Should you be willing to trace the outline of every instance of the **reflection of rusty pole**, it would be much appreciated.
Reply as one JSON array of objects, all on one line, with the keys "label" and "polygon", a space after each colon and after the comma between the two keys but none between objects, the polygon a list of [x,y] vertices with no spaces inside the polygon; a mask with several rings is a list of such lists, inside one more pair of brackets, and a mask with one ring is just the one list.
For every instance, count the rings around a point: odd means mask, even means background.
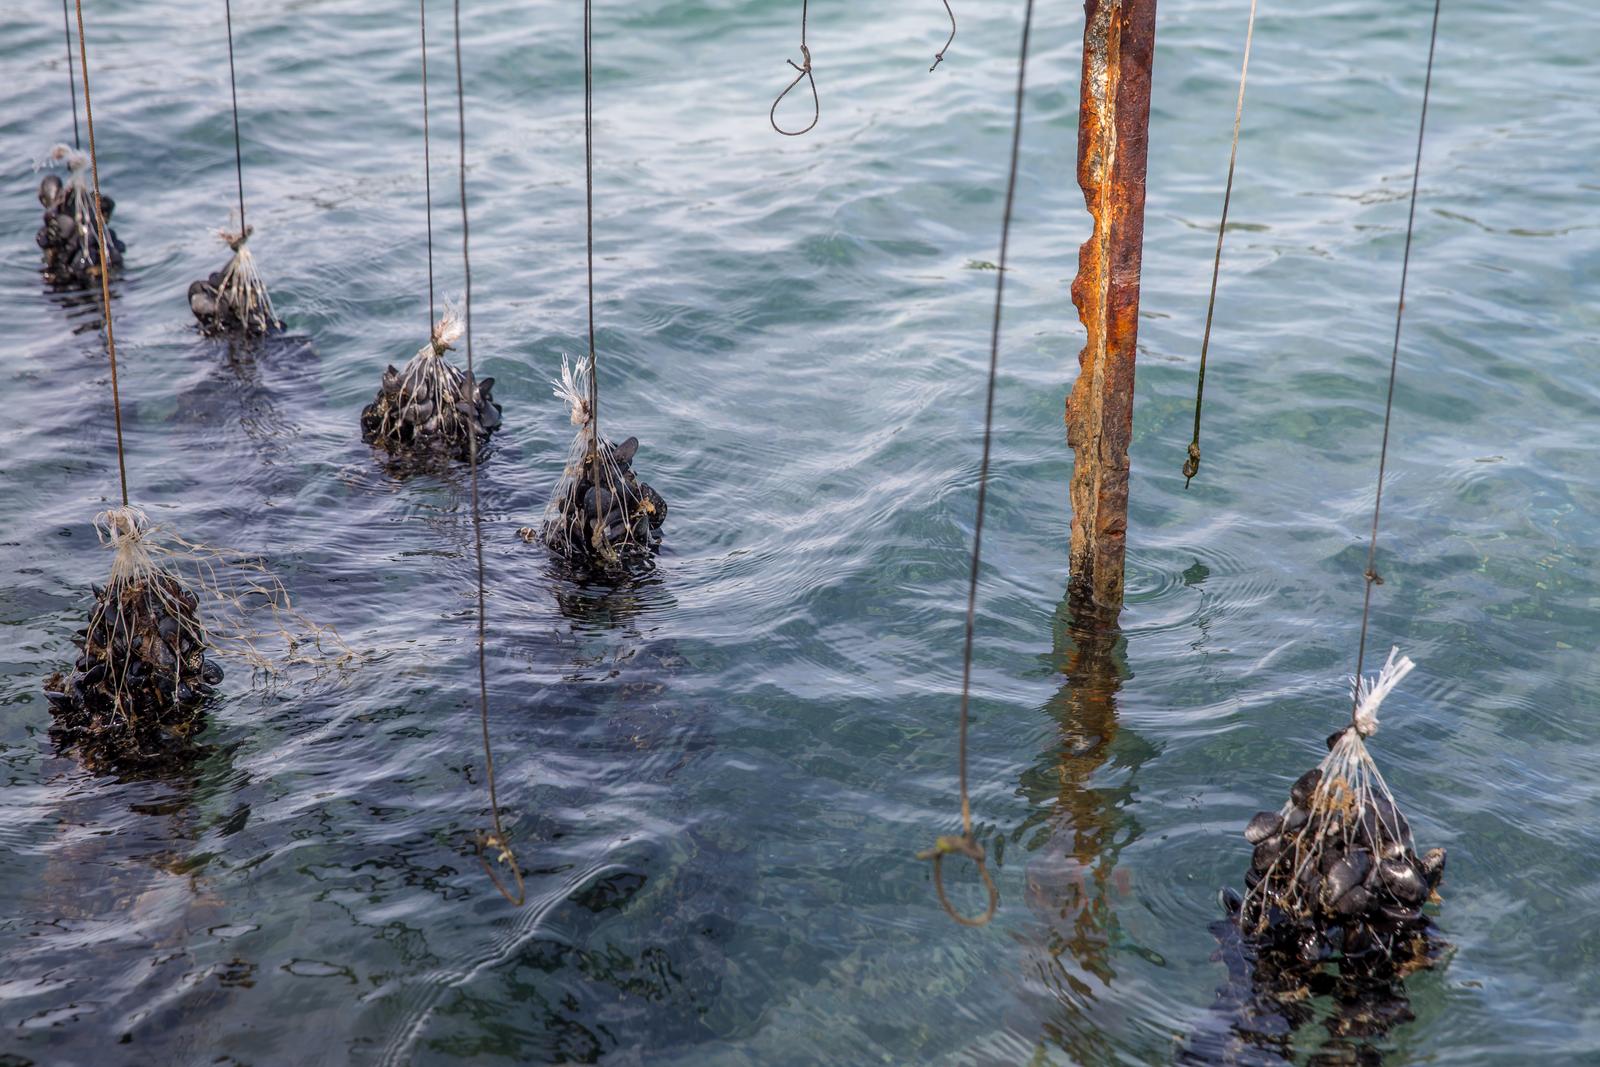
[{"label": "reflection of rusty pole", "polygon": [[1082,245],[1072,296],[1088,336],[1080,357],[1080,374],[1067,403],[1067,439],[1076,456],[1070,492],[1072,517],[1070,551],[1071,587],[1076,598],[1115,614],[1122,604],[1135,355],[1142,246],[1149,105],[1157,0],[1086,0],[1077,174],[1095,225],[1091,238]]}]

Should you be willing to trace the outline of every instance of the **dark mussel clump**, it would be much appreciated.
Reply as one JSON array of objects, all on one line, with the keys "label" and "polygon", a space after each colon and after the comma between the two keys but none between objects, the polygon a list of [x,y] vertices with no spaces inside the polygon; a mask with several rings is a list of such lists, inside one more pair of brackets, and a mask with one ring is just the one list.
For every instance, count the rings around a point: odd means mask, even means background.
[{"label": "dark mussel clump", "polygon": [[234,253],[222,269],[192,283],[187,294],[189,305],[203,332],[210,336],[262,336],[283,330],[284,324],[276,315],[267,289],[246,243],[253,228],[247,227],[243,233],[220,232],[219,235]]},{"label": "dark mussel clump", "polygon": [[446,360],[444,355],[461,335],[461,326],[453,311],[448,310],[429,340],[403,369],[387,366],[375,399],[360,413],[363,441],[396,454],[437,449],[462,460],[469,459],[474,443],[480,450],[501,423],[501,406],[492,399],[493,378],[475,379]]},{"label": "dark mussel clump", "polygon": [[114,577],[105,587],[95,586],[95,605],[88,627],[79,630],[74,641],[80,653],[72,671],[55,674],[44,684],[54,719],[51,735],[64,747],[76,748],[90,765],[150,762],[183,750],[202,723],[201,703],[222,679],[222,668],[206,657],[204,632],[197,615],[197,597],[171,575],[156,568],[127,579]]},{"label": "dark mussel clump", "polygon": [[1378,972],[1402,973],[1428,964],[1437,952],[1424,905],[1434,900],[1445,869],[1445,850],[1436,847],[1418,855],[1409,825],[1368,752],[1362,738],[1376,730],[1376,704],[1413,665],[1393,652],[1376,684],[1361,683],[1354,724],[1330,737],[1328,757],[1293,783],[1287,804],[1278,812],[1259,812],[1243,831],[1254,850],[1237,916],[1245,932],[1277,944],[1290,944],[1308,963],[1337,957]]},{"label": "dark mussel clump", "polygon": [[[634,436],[616,445],[601,438],[598,465],[593,450],[585,449],[575,467],[564,474],[547,508],[540,533],[547,547],[563,557],[615,564],[652,553],[659,547],[668,504],[655,489],[638,478],[631,465],[640,444]],[[531,531],[525,531],[524,539],[531,539]]]},{"label": "dark mussel clump", "polygon": [[[98,281],[101,273],[100,233],[93,192],[87,181],[89,160],[81,153],[59,146],[52,153],[52,159],[66,161],[69,176],[64,183],[57,174],[48,174],[42,179],[38,193],[43,209],[43,224],[36,235],[36,241],[44,254],[47,277],[56,284],[84,287]],[[116,205],[112,197],[101,195],[100,202],[105,221],[105,256],[111,270],[121,267],[125,246],[108,224]]]}]

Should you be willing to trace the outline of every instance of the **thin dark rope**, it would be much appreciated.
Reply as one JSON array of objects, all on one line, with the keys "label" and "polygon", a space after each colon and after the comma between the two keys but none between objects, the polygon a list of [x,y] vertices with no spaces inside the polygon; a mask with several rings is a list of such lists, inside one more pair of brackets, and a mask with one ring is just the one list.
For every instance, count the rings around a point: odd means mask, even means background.
[{"label": "thin dark rope", "polygon": [[[510,866],[516,889],[514,894],[505,886],[480,847],[479,858],[492,883],[513,906],[520,907],[525,899],[523,876],[509,841],[501,825],[489,726],[489,704],[487,688],[485,578],[478,470],[478,436],[475,427],[469,427],[469,460],[476,575],[477,625],[477,658],[480,705],[480,721],[493,833],[482,845],[499,850],[498,860]],[[462,223],[462,247],[465,293],[464,321],[468,380],[475,380],[473,359],[471,317],[472,312],[468,209],[466,190],[466,140],[460,24],[460,0],[454,0],[454,38],[458,116],[459,182]]]},{"label": "thin dark rope", "polygon": [[69,68],[69,92],[71,96],[74,133],[74,148],[81,150],[81,141],[79,135],[79,128],[76,99],[76,75],[73,64],[72,40],[67,0],[62,0],[63,18],[66,52]]},{"label": "thin dark rope", "polygon": [[[1368,632],[1373,587],[1383,582],[1375,567],[1380,516],[1393,404],[1410,253],[1412,245],[1427,113],[1440,14],[1441,0],[1435,0],[1418,131],[1408,219],[1396,313],[1396,320],[1390,367],[1375,500],[1365,579],[1363,608],[1355,677],[1360,680],[1364,666],[1364,655]],[[1352,704],[1352,721],[1360,700],[1358,693]]]},{"label": "thin dark rope", "polygon": [[225,11],[227,24],[230,82],[236,155],[236,170],[239,204],[239,233],[242,241],[249,233],[245,218],[245,202],[242,175],[242,155],[234,60],[234,49],[231,22],[231,0],[225,0]]},{"label": "thin dark rope", "polygon": [[592,482],[596,489],[596,507],[600,506],[598,488],[602,485],[598,412],[598,378],[594,307],[593,146],[592,29],[592,0],[584,0],[583,40],[584,48],[586,204],[587,313],[588,317],[589,373],[589,405]]},{"label": "thin dark rope", "polygon": [[1199,468],[1201,458],[1200,439],[1203,393],[1208,351],[1213,321],[1220,270],[1220,262],[1225,235],[1242,121],[1242,115],[1257,6],[1257,0],[1251,0],[1241,71],[1225,191],[1219,227],[1204,329],[1200,354],[1200,363],[1197,384],[1193,435],[1183,468],[1186,489]]},{"label": "thin dark rope", "polygon": [[[966,612],[962,683],[959,716],[959,754],[958,771],[962,826],[961,836],[938,836],[934,847],[918,855],[934,862],[934,878],[939,900],[951,917],[965,926],[983,926],[993,918],[998,904],[998,893],[985,862],[985,851],[973,837],[968,782],[968,729],[977,597],[981,565],[981,552],[993,432],[994,401],[997,381],[1005,278],[1019,160],[1025,96],[1026,68],[1034,0],[1027,0],[1019,52],[1013,131],[997,272],[985,409],[985,421]],[[968,856],[977,865],[988,893],[987,910],[977,918],[958,913],[947,899],[942,881],[941,862],[944,855],[954,853]]]},{"label": "thin dark rope", "polygon": [[83,20],[82,0],[75,0],[81,69],[85,94],[85,113],[95,197],[94,202],[100,254],[100,272],[105,330],[107,340],[116,434],[118,466],[122,505],[127,508],[129,501],[116,355],[109,292],[108,253],[106,239],[106,225],[101,199],[90,90],[90,79]]},{"label": "thin dark rope", "polygon": [[[812,61],[807,42],[808,0],[802,0],[802,23],[800,47],[802,65],[786,59],[787,63],[798,72],[794,80],[778,95],[769,111],[769,121],[776,131],[786,136],[800,136],[814,129],[820,119],[820,103],[812,71]],[[803,128],[795,130],[784,129],[776,120],[776,110],[783,99],[802,81],[807,79],[813,97],[814,115],[810,123]]]},{"label": "thin dark rope", "polygon": [[425,182],[428,259],[429,305],[428,330],[432,333],[436,320],[433,238],[431,195],[431,143],[429,117],[426,22],[425,0],[419,0],[421,36],[423,115],[424,121]]},{"label": "thin dark rope", "polygon": [[955,15],[948,0],[942,0],[951,24],[950,34],[946,42],[935,55],[933,64],[929,67],[930,72],[934,71],[944,59],[948,49],[955,39],[957,28]]}]

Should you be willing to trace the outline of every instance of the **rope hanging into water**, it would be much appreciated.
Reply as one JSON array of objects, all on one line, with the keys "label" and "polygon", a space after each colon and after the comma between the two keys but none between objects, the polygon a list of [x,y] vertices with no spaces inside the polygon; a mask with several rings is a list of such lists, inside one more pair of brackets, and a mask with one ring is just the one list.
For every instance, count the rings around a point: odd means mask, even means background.
[{"label": "rope hanging into water", "polygon": [[589,367],[589,411],[592,484],[597,487],[602,485],[598,409],[598,378],[594,307],[593,147],[592,0],[584,0],[583,41],[584,51],[586,203],[586,255]]},{"label": "rope hanging into water", "polygon": [[239,205],[239,232],[241,244],[250,234],[245,219],[245,203],[242,176],[242,153],[235,73],[233,35],[231,25],[231,0],[225,0],[225,10],[227,30],[232,111],[236,156],[236,170]]},{"label": "rope hanging into water", "polygon": [[1242,115],[1258,0],[1251,0],[1241,71],[1223,205],[1219,225],[1213,269],[1202,341],[1196,395],[1193,435],[1183,467],[1186,488],[1198,471],[1201,459],[1200,438],[1202,403],[1209,342],[1212,328],[1220,268],[1220,261],[1225,235],[1242,121]]},{"label": "rope hanging into water", "polygon": [[[487,690],[485,580],[479,483],[477,434],[468,433],[472,517],[476,571],[477,631],[477,657],[481,730],[493,834],[480,842],[479,859],[493,885],[515,907],[521,907],[525,898],[525,888],[520,866],[501,824],[489,727],[489,703]],[[468,206],[466,191],[466,138],[460,24],[460,0],[454,0],[454,40],[458,121],[458,169],[462,224],[462,248],[464,279],[464,315],[465,345],[468,379],[474,381],[471,316],[472,312]],[[491,846],[499,851],[498,861],[509,865],[515,885],[515,893],[508,889],[482,850]]]},{"label": "rope hanging into water", "polygon": [[947,50],[953,42],[957,33],[956,19],[950,4],[949,0],[942,0],[951,24],[950,34],[945,43],[935,55],[933,64],[929,69],[930,73],[936,70],[945,57]]},{"label": "rope hanging into water", "polygon": [[428,266],[429,304],[428,328],[431,335],[436,323],[433,236],[431,196],[431,143],[429,120],[426,20],[426,0],[419,0],[419,8],[421,39],[423,116],[424,122],[425,186]]},{"label": "rope hanging into water", "polygon": [[74,129],[74,148],[81,150],[76,99],[76,75],[74,67],[68,0],[62,0],[63,20],[66,52],[69,68],[69,92],[71,96],[73,125]]},{"label": "rope hanging into water", "polygon": [[[787,63],[798,72],[792,82],[778,95],[769,111],[769,120],[775,131],[786,136],[799,136],[810,132],[820,121],[820,103],[812,71],[812,61],[807,42],[808,0],[802,0],[802,19],[800,49],[802,65],[786,59]],[[776,110],[780,103],[802,80],[808,81],[813,101],[814,113],[811,122],[801,129],[791,130],[783,128],[776,118]]]},{"label": "rope hanging into water", "polygon": [[[1373,587],[1383,581],[1375,568],[1380,516],[1398,364],[1398,359],[1410,254],[1412,246],[1427,114],[1440,14],[1441,0],[1435,0],[1418,131],[1407,226],[1397,304],[1377,481],[1367,563],[1364,574],[1365,582],[1362,616],[1355,676],[1359,681],[1363,676],[1365,646],[1367,641]],[[1352,703],[1352,722],[1356,721],[1360,699],[1359,689]]]},{"label": "rope hanging into water", "polygon": [[94,202],[100,255],[99,268],[102,294],[105,331],[107,341],[116,435],[118,467],[122,507],[127,508],[129,501],[116,354],[110,302],[106,226],[101,200],[97,158],[90,91],[90,79],[82,10],[82,0],[75,0],[81,68],[84,90],[85,112],[95,198]]},{"label": "rope hanging into water", "polygon": [[[998,907],[998,891],[988,869],[984,849],[973,837],[968,784],[968,728],[977,598],[981,561],[981,550],[993,433],[993,419],[1009,238],[1019,162],[1025,93],[1026,67],[1034,0],[1028,0],[1025,10],[1019,54],[1013,130],[998,261],[985,410],[985,420],[965,624],[962,685],[959,716],[959,765],[958,770],[962,834],[938,836],[933,847],[918,854],[919,859],[932,860],[934,884],[941,904],[954,921],[967,926],[984,926],[992,919]],[[988,897],[986,910],[979,916],[968,916],[957,911],[949,901],[942,880],[942,858],[950,853],[970,857],[980,872]]]}]

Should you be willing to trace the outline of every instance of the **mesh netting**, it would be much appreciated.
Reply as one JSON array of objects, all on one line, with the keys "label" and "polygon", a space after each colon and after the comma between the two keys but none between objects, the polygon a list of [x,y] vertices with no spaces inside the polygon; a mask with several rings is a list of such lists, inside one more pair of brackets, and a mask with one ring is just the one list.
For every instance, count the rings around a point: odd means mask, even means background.
[{"label": "mesh netting", "polygon": [[363,440],[394,453],[428,448],[444,451],[464,460],[469,458],[474,435],[480,449],[501,423],[501,406],[492,400],[493,378],[475,380],[444,357],[464,330],[455,308],[448,306],[430,339],[401,370],[388,366],[375,399],[361,413]]},{"label": "mesh netting", "polygon": [[55,674],[46,683],[58,738],[79,748],[89,762],[123,763],[167,755],[199,726],[203,701],[223,679],[223,670],[211,657],[230,658],[250,669],[253,681],[273,686],[299,667],[318,673],[347,669],[357,657],[334,630],[311,623],[294,608],[282,584],[258,561],[195,544],[151,524],[141,508],[111,508],[95,517],[97,536],[114,553],[107,584],[93,587],[95,601],[88,624],[74,638],[80,653],[72,671]]},{"label": "mesh netting", "polygon": [[276,317],[270,296],[247,243],[253,227],[248,227],[242,232],[218,231],[218,235],[234,253],[222,270],[214,272],[206,279],[193,282],[188,291],[189,304],[203,331],[209,335],[233,335],[261,336],[284,329],[284,324]]},{"label": "mesh netting", "polygon": [[[86,286],[99,280],[101,265],[99,220],[94,208],[94,193],[90,183],[90,161],[87,155],[63,145],[56,145],[47,156],[44,165],[64,164],[68,172],[65,183],[57,174],[46,174],[39,187],[39,199],[44,208],[43,225],[36,235],[36,241],[44,253],[46,272],[50,279],[59,284]],[[106,257],[112,270],[120,267],[125,246],[108,224],[116,205],[112,198],[102,195],[101,206],[107,224],[105,233]]]},{"label": "mesh netting", "polygon": [[[588,401],[588,374],[583,366],[575,368],[563,357],[562,377],[553,381],[555,396],[567,404],[572,424],[577,427],[561,475],[545,507],[537,534],[549,548],[561,556],[610,566],[647,559],[659,546],[668,505],[650,485],[640,481],[631,467],[640,443],[632,436],[617,445],[600,437],[597,450],[592,415]],[[524,538],[532,539],[536,532],[524,529]]]},{"label": "mesh netting", "polygon": [[1328,757],[1293,784],[1288,801],[1279,812],[1258,812],[1244,833],[1255,849],[1238,918],[1246,931],[1259,934],[1274,928],[1293,926],[1322,935],[1329,947],[1351,957],[1377,953],[1402,956],[1418,945],[1429,922],[1421,911],[1442,878],[1446,853],[1437,847],[1418,857],[1409,825],[1363,742],[1376,731],[1378,704],[1415,665],[1394,649],[1376,680],[1356,683],[1356,710],[1352,725],[1331,736]]}]

